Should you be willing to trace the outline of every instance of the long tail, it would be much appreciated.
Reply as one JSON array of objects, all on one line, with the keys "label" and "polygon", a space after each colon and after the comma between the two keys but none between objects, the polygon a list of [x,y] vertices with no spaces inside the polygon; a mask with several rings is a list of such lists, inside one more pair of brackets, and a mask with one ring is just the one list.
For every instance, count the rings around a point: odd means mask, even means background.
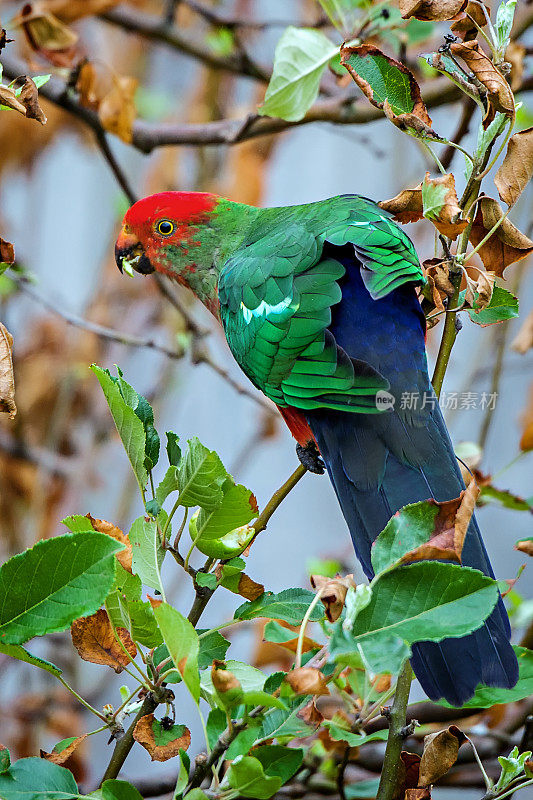
[{"label": "long tail", "polygon": [[[457,497],[464,486],[444,421],[437,405],[423,429],[411,428],[393,412],[389,418],[395,429],[396,445],[391,448],[386,443],[391,434],[390,428],[380,428],[375,416],[321,410],[308,413],[307,418],[318,444],[351,534],[356,552],[368,577],[372,577],[370,554],[372,543],[394,513],[404,505],[433,497],[441,501]],[[445,640],[440,643],[420,642],[413,647],[412,666],[426,694],[433,700],[444,698],[453,705],[459,706],[472,696],[478,684],[511,688],[518,680],[518,667],[515,654],[510,644],[510,625],[501,597],[497,606],[481,628],[466,637]],[[463,552],[463,564],[480,570],[493,578],[493,573],[476,521],[472,519],[465,541]],[[406,452],[419,454],[415,467],[401,456]]]}]

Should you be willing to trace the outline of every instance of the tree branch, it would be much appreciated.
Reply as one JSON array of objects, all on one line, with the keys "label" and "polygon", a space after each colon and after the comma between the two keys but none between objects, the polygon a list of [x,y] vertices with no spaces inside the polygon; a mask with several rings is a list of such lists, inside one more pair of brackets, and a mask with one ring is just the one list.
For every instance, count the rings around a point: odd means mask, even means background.
[{"label": "tree branch", "polygon": [[158,705],[158,701],[150,691],[145,698],[142,705],[137,714],[122,738],[117,742],[109,763],[102,779],[102,784],[105,780],[116,778],[120,771],[134,743],[133,732],[138,721],[144,716],[153,713]]},{"label": "tree branch", "polygon": [[406,712],[412,680],[412,669],[407,659],[401,672],[398,676],[394,700],[390,714],[389,732],[379,787],[376,800],[392,800],[396,794],[398,779],[398,768],[400,761],[400,756],[404,739],[402,732],[406,723]]},{"label": "tree branch", "polygon": [[219,69],[267,83],[271,77],[267,69],[255,63],[243,50],[238,50],[234,53],[227,56],[220,56],[210,50],[208,45],[203,41],[195,41],[189,34],[185,35],[181,33],[179,29],[157,15],[151,15],[131,8],[113,9],[101,14],[100,18],[131,33],[140,35],[147,39],[161,43],[199,60],[212,68]]}]

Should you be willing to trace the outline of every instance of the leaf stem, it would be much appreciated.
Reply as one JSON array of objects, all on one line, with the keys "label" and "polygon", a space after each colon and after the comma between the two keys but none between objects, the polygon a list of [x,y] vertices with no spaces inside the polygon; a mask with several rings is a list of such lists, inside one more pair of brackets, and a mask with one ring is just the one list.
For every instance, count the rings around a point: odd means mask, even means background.
[{"label": "leaf stem", "polygon": [[376,800],[392,800],[396,794],[398,778],[398,769],[403,741],[402,731],[406,723],[406,713],[412,679],[412,669],[407,659],[398,677],[393,704],[390,713],[389,732],[378,791]]},{"label": "leaf stem", "polygon": [[510,211],[509,207],[506,212],[505,212],[488,232],[485,236],[471,252],[466,255],[463,261],[463,264],[467,262],[471,257],[477,253],[486,242],[490,239],[493,234],[497,229],[503,222],[507,217]]},{"label": "leaf stem", "polygon": [[56,675],[58,679],[69,692],[88,710],[95,715],[100,719],[107,724],[107,720],[105,716],[97,710],[80,695],[68,684],[66,680],[59,675]]},{"label": "leaf stem", "polygon": [[315,607],[320,600],[322,595],[322,589],[320,589],[311,602],[306,611],[301,624],[298,637],[295,661],[295,667],[297,668],[301,667],[302,651],[306,628],[312,613]]},{"label": "leaf stem", "polygon": [[180,505],[180,500],[179,495],[175,502],[169,514],[164,526],[162,530],[162,534],[161,535],[162,541],[166,541],[166,534],[172,519],[177,510]]}]

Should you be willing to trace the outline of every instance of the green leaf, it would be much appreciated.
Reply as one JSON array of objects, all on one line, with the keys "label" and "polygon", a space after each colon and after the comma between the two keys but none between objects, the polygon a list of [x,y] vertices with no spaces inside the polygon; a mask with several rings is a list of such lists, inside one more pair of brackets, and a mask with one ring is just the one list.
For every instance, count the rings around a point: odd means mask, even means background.
[{"label": "green leaf", "polygon": [[328,730],[331,738],[335,741],[344,741],[351,747],[358,747],[372,741],[386,741],[388,737],[388,730],[382,730],[376,731],[370,734],[357,734],[343,728],[331,720],[326,720],[323,724]]},{"label": "green leaf", "polygon": [[179,759],[178,778],[176,784],[174,797],[178,797],[182,793],[188,783],[190,767],[190,759],[186,752],[182,749],[179,750]]},{"label": "green leaf", "polygon": [[[278,593],[266,592],[254,601],[244,603],[235,610],[234,619],[246,620],[260,617],[274,619],[279,619],[292,624],[297,624],[301,623],[309,606],[315,597],[314,593],[308,590],[296,588],[291,588]],[[310,617],[310,621],[318,621],[324,618],[323,609],[316,606]]]},{"label": "green leaf", "polygon": [[532,751],[519,752],[518,747],[515,746],[508,757],[497,757],[502,769],[498,781],[494,788],[495,793],[505,788],[514,780],[524,774],[524,765],[526,761],[530,759],[532,755]]},{"label": "green leaf", "polygon": [[80,515],[72,515],[64,518],[62,522],[70,531],[74,533],[86,531],[93,531],[94,529],[90,521],[86,516]]},{"label": "green leaf", "polygon": [[178,480],[180,488],[179,503],[187,507],[198,506],[208,511],[214,510],[222,501],[223,497],[222,486],[227,477],[227,473],[219,457],[215,451],[210,451],[195,437],[188,441],[188,450],[180,462]]},{"label": "green leaf", "polygon": [[94,613],[103,603],[114,580],[114,554],[123,549],[122,545],[107,535],[92,531],[65,535],[37,542],[32,548],[8,560],[0,569],[0,596],[5,599],[0,609],[0,642],[11,644],[21,644],[35,636],[67,629],[74,619]]},{"label": "green leaf", "polygon": [[[240,731],[230,745],[225,755],[226,760],[232,760],[240,756],[246,755],[250,749],[261,735],[261,726],[259,722],[251,719],[246,728]],[[226,718],[225,712],[221,712],[225,720]]]},{"label": "green leaf", "polygon": [[162,505],[170,493],[179,490],[177,467],[173,465],[170,465],[167,470],[163,478],[156,489],[155,496],[158,503]]},{"label": "green leaf", "polygon": [[24,758],[17,761],[5,772],[0,775],[0,797],[4,800],[71,800],[79,797],[78,788],[71,772],[67,769],[41,758]]},{"label": "green leaf", "polygon": [[133,785],[126,781],[113,779],[107,779],[102,785],[98,792],[103,800],[143,800],[142,796],[139,792]]},{"label": "green leaf", "polygon": [[210,748],[213,749],[221,735],[226,730],[227,724],[227,718],[225,712],[219,708],[214,708],[209,713],[206,724],[207,736]]},{"label": "green leaf", "polygon": [[147,480],[147,474],[145,463],[146,436],[143,424],[135,412],[125,401],[117,384],[108,372],[93,364],[91,369],[97,377],[99,381],[109,406],[110,411],[141,490],[145,487]]},{"label": "green leaf", "polygon": [[171,466],[178,466],[181,459],[181,450],[178,444],[180,439],[178,435],[173,432],[166,432],[166,440],[167,438],[166,448],[168,460]]},{"label": "green leaf", "polygon": [[226,784],[238,792],[240,796],[248,798],[257,798],[257,800],[266,800],[276,793],[282,784],[282,780],[278,776],[269,777],[265,775],[261,762],[256,758],[249,756],[243,756],[234,760],[230,766],[224,778],[222,785]]},{"label": "green leaf", "polygon": [[499,6],[497,11],[495,28],[499,52],[503,55],[509,43],[514,17],[517,0],[505,0]]},{"label": "green leaf", "polygon": [[354,29],[358,10],[365,6],[364,0],[319,0],[320,4],[334,26],[343,34],[348,34]]},{"label": "green leaf", "polygon": [[481,494],[477,504],[485,502],[492,502],[497,503],[509,509],[520,511],[533,511],[533,504],[530,499],[525,499],[512,493],[508,490],[499,489],[491,485],[481,486]]},{"label": "green leaf", "polygon": [[372,582],[372,597],[370,603],[355,617],[351,632],[347,636],[340,619],[335,625],[330,647],[332,655],[351,651],[356,651],[359,644],[364,648],[367,643],[374,639],[375,647],[381,641],[384,647],[390,646],[391,636],[410,644],[421,640],[440,641],[445,638],[463,636],[479,628],[492,611],[498,599],[497,583],[475,569],[427,560],[381,573]]},{"label": "green leaf", "polygon": [[279,698],[260,690],[258,690],[244,692],[242,702],[246,705],[250,705],[257,706],[262,705],[266,707],[278,708],[283,710],[287,709],[286,704]]},{"label": "green leaf", "polygon": [[196,584],[201,587],[206,587],[213,591],[217,587],[218,583],[216,576],[212,573],[198,572],[196,575],[195,580]]},{"label": "green leaf", "polygon": [[296,773],[302,764],[304,753],[303,749],[291,748],[278,745],[266,745],[258,747],[254,751],[254,757],[260,761],[267,776],[278,776],[284,785]]},{"label": "green leaf", "polygon": [[[161,644],[154,650],[153,659],[154,667],[157,667],[170,656],[168,648],[165,644]],[[172,672],[165,676],[165,683],[179,683],[183,680],[180,674],[175,668]],[[160,672],[165,672],[175,666],[172,660],[163,666]]]},{"label": "green leaf", "polygon": [[236,485],[231,477],[228,477],[222,486],[223,496],[221,503],[215,508],[209,511],[201,508],[196,521],[196,531],[199,541],[219,539],[229,532],[248,523],[257,516],[258,510],[256,498],[251,491],[242,485]]},{"label": "green leaf", "polygon": [[275,49],[273,73],[265,95],[265,100],[258,110],[259,115],[276,117],[290,121],[297,121],[303,118],[317,97],[321,78],[330,59],[338,53],[339,48],[322,33],[313,29],[289,26],[284,32]]},{"label": "green leaf", "polygon": [[25,648],[20,645],[13,645],[0,642],[0,653],[4,654],[42,669],[56,676],[57,677],[62,674],[62,670],[52,663],[36,656],[28,652]]},{"label": "green leaf", "polygon": [[128,605],[128,610],[131,622],[131,635],[133,640],[149,648],[154,648],[162,643],[162,636],[156,622],[152,607],[149,602],[143,601],[130,601]]},{"label": "green leaf", "polygon": [[306,737],[313,733],[314,729],[303,721],[298,715],[301,710],[307,705],[309,698],[298,698],[289,705],[289,709],[284,711],[275,709],[265,714],[262,729],[262,738],[269,739],[279,739],[285,737],[289,739]]},{"label": "green leaf", "polygon": [[277,620],[272,620],[266,623],[263,634],[263,640],[270,642],[279,643],[281,644],[294,639],[298,635],[295,631],[282,626]]},{"label": "green leaf", "polygon": [[217,631],[213,631],[205,635],[201,635],[205,631],[199,631],[199,645],[198,666],[201,671],[212,665],[213,660],[224,660],[230,643],[226,638]]},{"label": "green leaf", "polygon": [[366,49],[351,48],[348,56],[344,61],[347,67],[357,75],[360,81],[367,85],[365,92],[373,104],[382,108],[386,99],[395,115],[413,112],[415,105],[414,89],[410,73],[407,69],[402,69],[400,64],[374,48],[369,48],[367,52]]},{"label": "green leaf", "polygon": [[[464,704],[461,708],[488,708],[498,704],[503,705],[518,701],[533,695],[533,651],[519,646],[514,646],[519,666],[519,678],[517,683],[512,689],[493,687],[489,687],[482,685],[478,686],[473,697]],[[451,707],[446,701],[440,700],[438,704]]]},{"label": "green leaf", "polygon": [[434,522],[439,510],[436,504],[424,501],[405,506],[391,518],[372,546],[371,555],[372,566],[376,575],[397,564],[403,555],[429,540],[433,532]]},{"label": "green leaf", "polygon": [[9,768],[11,764],[10,753],[8,749],[4,746],[0,744],[0,774],[6,772]]},{"label": "green leaf", "polygon": [[481,326],[485,326],[511,319],[519,316],[519,308],[518,299],[510,292],[498,286],[494,286],[493,293],[490,302],[485,308],[478,311],[475,310],[475,304],[473,309],[468,309],[468,313],[472,321]]},{"label": "green leaf", "polygon": [[[226,661],[226,669],[233,673],[240,683],[244,692],[261,691],[263,690],[266,677],[264,673],[248,664],[230,659]],[[202,691],[206,697],[211,699],[215,696],[215,691],[212,683],[210,670],[205,670],[201,676],[201,683]]]},{"label": "green leaf", "polygon": [[200,695],[200,681],[198,671],[198,662],[199,644],[198,635],[190,622],[171,606],[164,602],[154,607],[154,613],[165,643],[171,656],[194,700],[198,703]]},{"label": "green leaf", "polygon": [[208,800],[207,796],[201,789],[195,788],[188,792],[182,800]]},{"label": "green leaf", "polygon": [[142,582],[138,575],[133,575],[123,568],[119,562],[115,559],[115,579],[112,587],[105,601],[106,610],[112,622],[115,627],[124,627],[131,632],[131,622],[129,608],[130,604],[134,602],[140,602],[142,593]]},{"label": "green leaf", "polygon": [[132,571],[139,576],[143,584],[158,591],[164,599],[165,596],[160,573],[161,567],[166,551],[162,548],[155,520],[148,520],[144,517],[140,517],[133,522],[129,534],[129,538],[132,545]]}]

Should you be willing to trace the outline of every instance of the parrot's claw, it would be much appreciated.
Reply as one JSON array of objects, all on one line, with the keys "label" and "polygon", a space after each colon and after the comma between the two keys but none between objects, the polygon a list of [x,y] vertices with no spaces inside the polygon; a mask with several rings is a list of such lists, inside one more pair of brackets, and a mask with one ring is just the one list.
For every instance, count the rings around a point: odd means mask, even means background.
[{"label": "parrot's claw", "polygon": [[296,453],[302,465],[309,471],[319,475],[324,474],[325,469],[325,465],[323,461],[320,457],[320,453],[315,443],[311,441],[306,445],[296,444]]}]

